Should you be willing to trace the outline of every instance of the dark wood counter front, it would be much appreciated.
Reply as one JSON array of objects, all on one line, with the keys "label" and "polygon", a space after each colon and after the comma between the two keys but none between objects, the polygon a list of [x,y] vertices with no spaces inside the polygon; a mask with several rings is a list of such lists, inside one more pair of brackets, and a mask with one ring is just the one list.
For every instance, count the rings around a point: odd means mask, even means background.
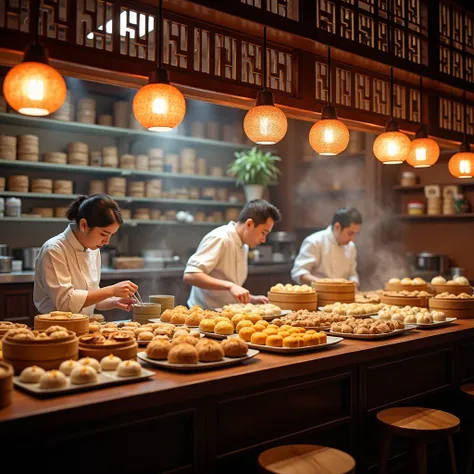
[{"label": "dark wood counter front", "polygon": [[[150,381],[44,400],[39,400],[16,389],[12,406],[0,410],[0,446],[8,452],[31,452],[23,461],[34,465],[35,454],[56,453],[58,460],[73,457],[83,473],[93,458],[93,472],[230,472],[255,473],[257,454],[270,446],[294,442],[327,444],[351,452],[357,459],[357,472],[372,472],[376,462],[377,438],[374,422],[376,412],[385,407],[402,404],[430,405],[462,415],[457,393],[458,385],[474,380],[474,321],[464,320],[443,328],[415,331],[406,336],[370,341],[345,340],[333,348],[296,356],[284,356],[264,353],[244,364],[227,369],[185,374],[158,370]],[[443,473],[444,451],[435,449],[431,460]],[[394,466],[405,466],[402,446],[394,449]]]}]

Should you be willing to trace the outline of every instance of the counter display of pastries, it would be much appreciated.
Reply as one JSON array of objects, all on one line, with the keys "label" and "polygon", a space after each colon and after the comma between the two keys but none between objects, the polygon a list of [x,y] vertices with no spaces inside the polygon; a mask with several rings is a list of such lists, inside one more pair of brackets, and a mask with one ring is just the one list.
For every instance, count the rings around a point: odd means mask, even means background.
[{"label": "counter display of pastries", "polygon": [[293,312],[285,316],[273,320],[271,323],[281,327],[285,325],[308,328],[329,328],[332,323],[335,322],[346,321],[347,316],[334,313],[329,313],[321,311],[316,311],[316,312],[305,310],[298,310],[300,311]]},{"label": "counter display of pastries", "polygon": [[422,278],[418,277],[412,279],[407,277],[401,279],[395,278],[390,279],[384,286],[385,291],[393,291],[397,292],[406,291],[429,291],[429,286],[427,282]]},{"label": "counter display of pastries", "polygon": [[439,311],[431,311],[426,308],[407,306],[404,307],[392,306],[380,310],[377,317],[381,320],[390,320],[403,322],[406,324],[429,324],[437,321],[439,322],[446,321],[446,314]]},{"label": "counter display of pastries", "polygon": [[59,324],[69,330],[74,332],[78,335],[89,333],[89,316],[82,314],[75,314],[70,312],[54,311],[50,313],[38,315],[34,317],[34,330],[45,330],[51,326]]},{"label": "counter display of pastries", "polygon": [[457,295],[452,293],[442,293],[437,295],[429,300],[429,306],[430,310],[442,311],[444,313],[449,317],[453,317],[461,319],[469,319],[474,318],[474,298],[471,294],[463,293]]},{"label": "counter display of pastries", "polygon": [[237,303],[223,306],[222,310],[227,310],[236,313],[253,313],[258,314],[264,316],[277,316],[281,314],[281,308],[278,306],[270,303],[266,304],[247,304]]},{"label": "counter display of pastries", "polygon": [[386,305],[382,303],[375,304],[345,303],[336,303],[334,304],[325,305],[321,310],[328,313],[335,313],[340,315],[355,316],[363,317],[375,314]]},{"label": "counter display of pastries", "polygon": [[270,288],[268,295],[269,302],[279,307],[284,310],[290,310],[294,311],[302,309],[315,310],[317,309],[318,297],[314,289],[307,285],[294,285],[280,283]]},{"label": "counter display of pastries", "polygon": [[75,333],[66,329],[65,327],[55,325],[50,327],[44,331],[32,330],[25,328],[12,329],[6,333],[2,341],[3,358],[6,362],[11,364],[17,373],[27,366],[33,365],[37,365],[46,370],[58,368],[62,360],[67,359],[78,359],[78,339]]},{"label": "counter display of pastries", "polygon": [[28,325],[19,323],[14,323],[10,321],[0,321],[0,341],[6,333],[11,329],[26,329]]},{"label": "counter display of pastries", "polygon": [[381,301],[382,303],[393,306],[409,306],[428,307],[428,300],[432,295],[426,291],[422,290],[421,291],[417,290],[411,291],[403,290],[398,292],[392,291],[387,291],[382,294]]},{"label": "counter display of pastries", "polygon": [[354,282],[344,279],[334,279],[324,278],[312,283],[312,287],[318,295],[318,301],[320,306],[324,306],[328,304],[332,304],[337,302],[346,303],[352,303],[355,301],[356,285]]},{"label": "counter display of pastries", "polygon": [[431,280],[431,286],[435,294],[450,293],[456,295],[463,293],[471,294],[472,296],[473,290],[468,279],[465,277],[459,276],[451,280],[446,280],[443,276],[438,275]]},{"label": "counter display of pastries", "polygon": [[176,307],[173,309],[168,309],[163,312],[160,317],[160,321],[163,322],[180,325],[182,324],[191,327],[199,327],[200,322],[204,319],[221,316],[224,314],[233,315],[234,311],[224,310],[222,313],[209,310],[205,310],[198,306],[194,306],[189,309],[181,305]]},{"label": "counter display of pastries", "polygon": [[383,290],[375,290],[377,291],[360,292],[355,294],[355,301],[356,303],[367,304],[377,304],[381,302],[381,296],[383,292]]},{"label": "counter display of pastries", "polygon": [[331,326],[331,332],[361,335],[371,335],[386,334],[401,329],[405,329],[404,323],[399,321],[393,321],[375,320],[370,318],[364,319],[358,319],[350,317],[345,320],[346,321],[333,323]]}]

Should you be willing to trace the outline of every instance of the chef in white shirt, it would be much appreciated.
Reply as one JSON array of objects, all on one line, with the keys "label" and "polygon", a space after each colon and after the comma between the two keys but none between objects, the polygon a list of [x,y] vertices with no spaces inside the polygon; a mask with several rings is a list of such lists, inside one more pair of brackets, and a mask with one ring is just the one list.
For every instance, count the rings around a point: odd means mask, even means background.
[{"label": "chef in white shirt", "polygon": [[136,301],[133,296],[139,287],[130,281],[123,281],[111,286],[99,288],[101,265],[100,248],[108,244],[111,236],[116,233],[123,222],[118,204],[107,194],[97,194],[89,197],[80,195],[71,205],[67,213],[67,218],[73,222],[60,234],[50,239],[43,245],[35,263],[34,303],[40,313],[48,313],[54,310],[92,315],[95,309],[106,310],[117,308],[130,311]]},{"label": "chef in white shirt", "polygon": [[195,254],[188,260],[183,279],[184,283],[192,285],[188,306],[198,305],[207,309],[212,309],[236,302],[257,304],[268,303],[268,299],[264,295],[256,296],[250,295],[249,291],[242,286],[247,278],[248,268],[248,249],[263,244],[274,226],[281,218],[280,212],[276,207],[264,200],[253,200],[248,202],[241,212],[237,221],[214,229],[203,238]]},{"label": "chef in white shirt", "polygon": [[362,217],[359,211],[354,208],[342,208],[337,211],[333,217],[332,222],[326,229],[315,233],[307,237],[302,243],[299,253],[294,262],[291,274],[294,281],[298,283],[311,285],[312,281],[317,281],[323,278],[342,278],[350,280],[359,285],[359,277],[357,271],[357,254],[356,247],[354,242],[361,229]]}]

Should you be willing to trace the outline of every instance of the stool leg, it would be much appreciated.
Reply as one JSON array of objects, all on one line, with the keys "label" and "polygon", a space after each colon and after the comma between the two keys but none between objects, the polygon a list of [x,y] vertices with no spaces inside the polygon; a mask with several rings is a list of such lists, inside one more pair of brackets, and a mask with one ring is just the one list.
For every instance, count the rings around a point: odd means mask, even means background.
[{"label": "stool leg", "polygon": [[466,474],[472,474],[474,471],[474,426],[470,431],[470,446],[467,448],[469,449],[466,470]]},{"label": "stool leg", "polygon": [[457,474],[456,456],[455,453],[454,445],[453,441],[452,436],[448,436],[448,443],[450,458],[451,466],[451,470],[452,474]]},{"label": "stool leg", "polygon": [[387,465],[390,453],[391,443],[391,436],[388,432],[384,431],[381,433],[382,438],[380,441],[379,454],[378,467],[377,474],[386,474],[387,470]]},{"label": "stool leg", "polygon": [[422,442],[418,442],[416,446],[416,450],[417,470],[417,474],[427,474],[427,461],[426,448],[426,444]]}]

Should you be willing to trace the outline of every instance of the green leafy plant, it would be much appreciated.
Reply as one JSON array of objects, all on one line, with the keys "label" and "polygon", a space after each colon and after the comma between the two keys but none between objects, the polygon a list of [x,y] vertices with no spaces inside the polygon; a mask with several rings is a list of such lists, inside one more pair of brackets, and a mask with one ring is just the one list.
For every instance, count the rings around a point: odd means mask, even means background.
[{"label": "green leafy plant", "polygon": [[228,172],[230,175],[236,178],[237,185],[262,185],[266,188],[270,182],[275,182],[281,173],[277,166],[277,162],[281,161],[281,158],[269,152],[264,152],[256,147],[254,147],[249,150],[234,153],[236,160],[229,165]]}]

